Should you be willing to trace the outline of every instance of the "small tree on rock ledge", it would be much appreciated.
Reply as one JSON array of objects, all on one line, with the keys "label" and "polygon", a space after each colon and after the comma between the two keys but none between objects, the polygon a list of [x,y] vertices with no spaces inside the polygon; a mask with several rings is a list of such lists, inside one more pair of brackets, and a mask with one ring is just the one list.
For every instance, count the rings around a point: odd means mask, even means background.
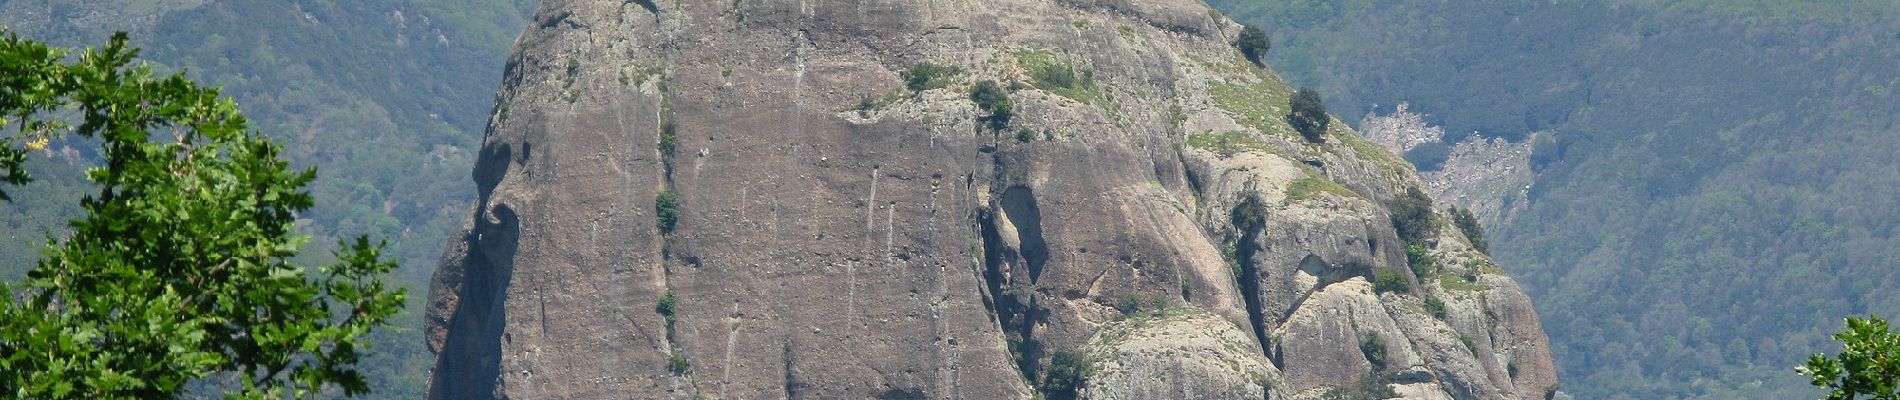
[{"label": "small tree on rock ledge", "polygon": [[1308,141],[1322,144],[1325,140],[1323,135],[1329,127],[1330,119],[1318,93],[1310,88],[1301,88],[1290,99],[1290,113],[1286,116],[1288,123]]},{"label": "small tree on rock ledge", "polygon": [[1244,26],[1235,44],[1238,49],[1252,62],[1257,66],[1262,67],[1266,66],[1268,52],[1271,48],[1271,39],[1257,26],[1249,24]]}]

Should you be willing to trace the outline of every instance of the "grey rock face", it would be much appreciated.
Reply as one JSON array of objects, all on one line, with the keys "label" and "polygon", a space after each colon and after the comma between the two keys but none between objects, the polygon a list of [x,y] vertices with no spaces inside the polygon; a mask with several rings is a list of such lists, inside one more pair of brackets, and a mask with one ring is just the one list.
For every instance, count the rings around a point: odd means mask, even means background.
[{"label": "grey rock face", "polygon": [[1270,397],[1270,387],[1280,382],[1280,373],[1256,345],[1251,336],[1228,321],[1191,308],[1180,308],[1139,315],[1100,326],[1084,347],[1082,353],[1094,360],[1088,386],[1081,392],[1086,399],[1246,399],[1264,400]]},{"label": "grey rock face", "polygon": [[[1438,235],[1434,250],[1453,273],[1413,278],[1383,206],[1402,188],[1419,184],[1411,169],[1336,122],[1325,144],[1304,143],[1281,119],[1289,90],[1279,77],[1249,65],[1230,44],[1240,28],[1198,2],[1173,0],[947,1],[916,0],[547,1],[516,45],[474,176],[481,194],[462,238],[448,247],[430,295],[428,337],[437,354],[433,398],[1028,398],[1035,394],[1053,353],[1087,348],[1103,369],[1087,377],[1082,396],[1093,398],[1175,398],[1186,392],[1283,398],[1318,393],[1371,376],[1409,395],[1467,398],[1541,398],[1556,386],[1543,337],[1526,298],[1452,229]],[[1207,311],[1153,325],[1140,342],[1092,342],[1132,308]],[[1016,113],[1006,130],[996,131],[968,94],[982,80],[1007,86]],[[924,62],[959,67],[927,91],[906,90],[901,71]],[[1413,290],[1374,295],[1364,281],[1382,267],[1404,270]],[[1176,388],[1148,391],[1140,367],[1190,373]],[[1361,352],[1358,339],[1382,337],[1388,355],[1376,371]],[[677,194],[677,225],[662,233],[656,197]],[[1451,307],[1444,321],[1423,312],[1422,299],[1436,297]],[[1157,359],[1154,351],[1203,353],[1201,361]],[[1237,218],[1236,207],[1250,202],[1259,219]]]}]

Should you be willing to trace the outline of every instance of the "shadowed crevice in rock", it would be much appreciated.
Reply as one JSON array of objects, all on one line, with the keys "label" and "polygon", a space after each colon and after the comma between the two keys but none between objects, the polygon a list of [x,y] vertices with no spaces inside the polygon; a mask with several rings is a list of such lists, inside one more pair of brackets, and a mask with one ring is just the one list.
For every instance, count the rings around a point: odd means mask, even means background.
[{"label": "shadowed crevice in rock", "polygon": [[639,6],[644,9],[650,13],[656,14],[659,12],[656,4],[651,0],[629,0],[629,2]]},{"label": "shadowed crevice in rock", "polygon": [[487,197],[492,194],[493,190],[505,176],[511,165],[512,147],[507,144],[494,144],[483,147],[478,161],[470,175],[477,185],[477,192],[480,197],[477,204],[482,205],[487,204]]},{"label": "shadowed crevice in rock", "polygon": [[1264,324],[1264,316],[1260,298],[1261,294],[1260,282],[1263,278],[1254,256],[1260,251],[1259,238],[1265,226],[1265,217],[1264,207],[1257,197],[1249,196],[1231,211],[1231,221],[1240,234],[1234,247],[1233,261],[1240,268],[1236,277],[1249,319],[1251,331],[1267,357],[1275,362],[1275,368],[1283,368],[1278,358],[1273,356],[1273,352],[1266,334],[1267,328]]},{"label": "shadowed crevice in rock", "polygon": [[450,327],[432,376],[431,399],[494,399],[500,377],[501,342],[506,314],[503,306],[513,273],[513,262],[519,239],[519,217],[507,205],[497,205],[491,212],[495,222],[476,216],[476,226],[464,238],[470,250],[462,265],[444,267],[461,269],[463,276],[457,296],[459,304],[447,323]]},{"label": "shadowed crevice in rock", "polygon": [[799,393],[799,389],[803,385],[799,380],[795,368],[795,364],[796,358],[792,342],[788,340],[782,343],[782,352],[781,359],[783,371],[783,379],[782,390],[785,399],[791,400],[800,398]]},{"label": "shadowed crevice in rock", "polygon": [[1039,280],[1044,265],[1048,258],[1047,246],[1042,234],[1040,211],[1035,200],[1033,190],[1023,186],[1013,186],[1004,191],[1001,207],[1005,215],[1016,229],[1020,245],[1018,252],[1026,264],[1029,271],[1031,282]]},{"label": "shadowed crevice in rock", "polygon": [[991,307],[1003,333],[1018,371],[1022,376],[1031,377],[1039,370],[1039,361],[1044,355],[1044,347],[1035,335],[1035,326],[1047,318],[1047,312],[1037,305],[1032,283],[1015,279],[1011,268],[1025,263],[1018,250],[1012,248],[1005,243],[998,227],[998,216],[991,212],[985,212],[978,218],[981,231],[984,256],[984,284],[990,295]]}]

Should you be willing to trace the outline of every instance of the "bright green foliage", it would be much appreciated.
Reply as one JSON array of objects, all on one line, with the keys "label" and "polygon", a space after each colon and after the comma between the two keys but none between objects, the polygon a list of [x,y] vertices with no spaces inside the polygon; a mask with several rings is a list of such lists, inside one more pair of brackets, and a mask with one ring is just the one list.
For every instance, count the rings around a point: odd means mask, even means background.
[{"label": "bright green foliage", "polygon": [[1401,293],[1409,291],[1411,287],[1409,279],[1400,269],[1392,268],[1380,268],[1375,271],[1374,278],[1374,288],[1376,292],[1384,293],[1391,292],[1397,292]]},{"label": "bright green foliage", "polygon": [[1324,177],[1309,175],[1309,176],[1298,179],[1288,186],[1286,202],[1290,203],[1304,200],[1320,198],[1324,193],[1346,198],[1360,197],[1358,194],[1343,186]]},{"label": "bright green foliage", "polygon": [[678,209],[679,203],[678,195],[670,189],[661,191],[656,197],[655,204],[656,204],[657,226],[663,234],[669,234],[675,229],[678,219],[679,213]]},{"label": "bright green foliage", "polygon": [[1289,99],[1290,112],[1286,117],[1288,124],[1301,134],[1307,141],[1317,143],[1325,142],[1323,135],[1329,127],[1330,119],[1319,95],[1316,91],[1306,88],[1301,88]]},{"label": "bright green foliage", "polygon": [[1484,237],[1484,230],[1475,216],[1471,213],[1469,209],[1463,209],[1453,206],[1449,211],[1453,223],[1465,236],[1474,248],[1482,252],[1488,253],[1488,249]]},{"label": "bright green foliage", "polygon": [[[128,66],[136,55],[121,32],[102,48],[89,50],[69,65],[65,49],[50,48],[8,33],[0,47],[0,113],[30,129],[12,139],[70,131],[101,142],[102,165],[86,171],[99,190],[81,202],[85,215],[70,222],[71,236],[45,245],[43,256],[21,284],[0,295],[0,393],[22,399],[176,398],[194,380],[226,374],[235,382],[226,398],[271,399],[341,393],[350,396],[367,393],[367,381],[357,368],[371,346],[366,336],[402,309],[406,291],[385,286],[380,278],[396,268],[366,236],[339,245],[335,263],[311,272],[289,261],[309,239],[294,232],[297,214],[313,207],[313,198],[302,188],[316,177],[314,170],[293,171],[279,156],[282,147],[253,133],[233,102],[178,75],[158,79],[149,68]],[[63,115],[79,120],[76,127],[58,119]],[[18,154],[9,141],[5,153]]]},{"label": "bright green foliage", "polygon": [[1053,400],[1077,399],[1078,391],[1088,375],[1094,370],[1091,361],[1079,353],[1066,351],[1058,351],[1052,355],[1050,363],[1046,370],[1041,388],[1044,395]]},{"label": "bright green foliage", "polygon": [[[1016,53],[1018,65],[1024,70],[1030,79],[1030,83],[1034,88],[1086,104],[1095,105],[1113,118],[1119,113],[1111,93],[1095,83],[1094,71],[1083,68],[1078,68],[1073,64],[1064,60],[1055,53],[1047,50],[1024,50]],[[1017,89],[1012,82],[1012,91]]]},{"label": "bright green foliage", "polygon": [[953,77],[961,72],[960,67],[935,64],[931,63],[919,63],[901,73],[907,88],[914,92],[920,92],[944,87],[948,85]]},{"label": "bright green foliage", "polygon": [[993,81],[986,80],[977,84],[971,91],[970,98],[980,109],[989,114],[988,122],[990,129],[999,131],[1007,127],[1014,113],[1012,104],[1006,92]]},{"label": "bright green foliage", "polygon": [[1248,60],[1261,67],[1266,67],[1266,58],[1271,47],[1271,39],[1260,29],[1254,25],[1249,24],[1244,26],[1235,44]]},{"label": "bright green foliage", "polygon": [[1846,330],[1831,335],[1843,345],[1843,351],[1833,359],[1821,354],[1812,355],[1806,363],[1796,368],[1799,374],[1811,376],[1811,384],[1828,389],[1827,400],[1851,400],[1865,398],[1880,400],[1900,400],[1900,334],[1892,331],[1888,322],[1876,317],[1863,318],[1848,317],[1846,321]]},{"label": "bright green foliage", "polygon": [[1421,244],[1426,237],[1432,234],[1436,226],[1431,199],[1416,187],[1408,187],[1405,192],[1396,198],[1390,207],[1392,223],[1400,239],[1407,244]]}]

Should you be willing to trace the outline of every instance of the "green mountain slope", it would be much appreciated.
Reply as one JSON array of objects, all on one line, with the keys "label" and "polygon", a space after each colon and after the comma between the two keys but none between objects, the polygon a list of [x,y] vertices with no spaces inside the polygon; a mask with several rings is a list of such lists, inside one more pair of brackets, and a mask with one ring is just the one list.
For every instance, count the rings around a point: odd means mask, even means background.
[{"label": "green mountain slope", "polygon": [[[67,46],[98,45],[114,30],[131,31],[144,59],[168,70],[183,70],[200,81],[221,85],[262,131],[284,142],[293,164],[320,168],[319,180],[311,186],[318,207],[302,216],[306,231],[315,235],[310,254],[327,255],[337,238],[366,234],[390,240],[391,254],[404,262],[395,279],[419,300],[447,238],[473,201],[474,188],[467,174],[488,115],[506,51],[535,2],[518,0],[444,1],[317,0],[292,2],[209,2],[198,0],[141,0],[121,3],[56,0],[0,2],[0,24],[32,37]],[[92,191],[79,172],[91,160],[80,143],[56,143],[30,163],[40,181],[15,191],[19,201],[0,205],[0,278],[15,279],[38,257],[34,245],[63,230],[63,221],[76,215],[77,199]],[[380,333],[376,345],[381,357],[369,365],[377,398],[423,398],[430,359],[420,334],[422,302],[414,299],[398,324],[408,329]]]},{"label": "green mountain slope", "polygon": [[1815,396],[1790,369],[1807,353],[1838,350],[1824,336],[1845,314],[1900,314],[1900,284],[1899,206],[1900,144],[1896,144],[1900,81],[1892,66],[1900,64],[1900,2],[1839,2],[1697,1],[1675,2],[1400,1],[1276,2],[1226,0],[1212,2],[1238,19],[1261,24],[1275,39],[1273,63],[1295,82],[1321,88],[1338,114],[1353,115],[1403,101],[1436,117],[1451,132],[1517,139],[1536,131],[1554,132],[1560,143],[1542,155],[1556,160],[1541,171],[1523,214],[1492,229],[1492,251],[1529,288],[1552,340],[1567,391],[1579,398],[1794,398]]}]

